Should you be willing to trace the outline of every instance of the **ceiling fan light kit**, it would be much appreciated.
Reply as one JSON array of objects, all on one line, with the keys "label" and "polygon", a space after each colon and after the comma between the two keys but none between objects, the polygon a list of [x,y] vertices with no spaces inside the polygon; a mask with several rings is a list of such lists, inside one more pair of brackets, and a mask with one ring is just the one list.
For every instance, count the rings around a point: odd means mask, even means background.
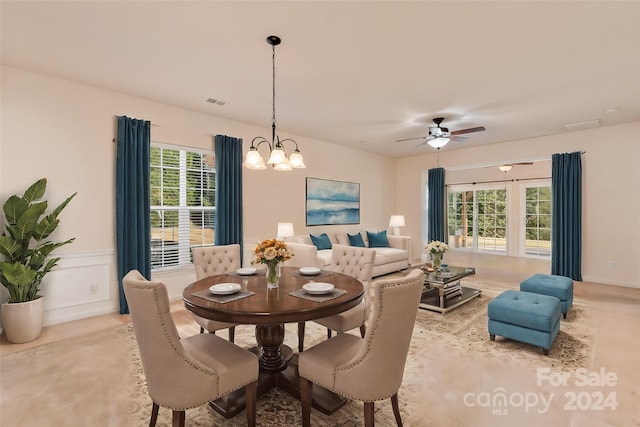
[{"label": "ceiling fan light kit", "polygon": [[426,144],[438,150],[446,145],[451,140],[463,141],[469,138],[457,136],[459,135],[487,130],[482,126],[476,127],[449,132],[449,128],[440,126],[440,124],[446,119],[443,117],[437,117],[432,120],[436,126],[429,127],[429,131],[427,137],[410,138],[398,140],[395,142],[401,142],[420,139],[425,139],[421,143],[416,146],[416,148],[422,147]]},{"label": "ceiling fan light kit", "polygon": [[438,149],[443,147],[448,143],[450,139],[445,137],[437,137],[434,139],[428,140],[427,142],[431,147],[436,148]]}]

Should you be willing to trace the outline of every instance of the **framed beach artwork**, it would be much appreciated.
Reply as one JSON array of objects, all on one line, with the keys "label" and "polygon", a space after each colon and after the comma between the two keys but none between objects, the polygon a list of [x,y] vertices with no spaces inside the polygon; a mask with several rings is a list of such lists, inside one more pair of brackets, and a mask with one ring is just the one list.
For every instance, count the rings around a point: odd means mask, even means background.
[{"label": "framed beach artwork", "polygon": [[351,182],[339,181],[306,177],[306,226],[324,225],[355,224],[360,224],[360,184]]}]

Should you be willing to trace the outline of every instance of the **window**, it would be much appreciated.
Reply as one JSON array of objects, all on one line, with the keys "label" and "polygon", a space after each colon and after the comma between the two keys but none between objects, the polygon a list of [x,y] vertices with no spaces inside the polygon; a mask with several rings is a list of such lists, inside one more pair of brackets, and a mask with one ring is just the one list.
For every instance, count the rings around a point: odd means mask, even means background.
[{"label": "window", "polygon": [[505,188],[486,187],[482,188],[471,188],[455,187],[448,190],[448,226],[449,242],[456,248],[467,248],[474,251],[478,251],[507,254],[507,192]]},{"label": "window", "polygon": [[549,258],[551,255],[551,188],[548,182],[543,183],[523,184],[521,187],[521,211],[524,212],[524,222],[521,226],[521,248],[520,252],[527,256],[536,256]]},{"label": "window", "polygon": [[151,232],[151,270],[190,264],[190,247],[194,245],[214,244],[215,192],[216,175],[213,151],[199,150],[189,148],[175,147],[152,142],[150,164],[150,189],[151,205],[150,210]]}]

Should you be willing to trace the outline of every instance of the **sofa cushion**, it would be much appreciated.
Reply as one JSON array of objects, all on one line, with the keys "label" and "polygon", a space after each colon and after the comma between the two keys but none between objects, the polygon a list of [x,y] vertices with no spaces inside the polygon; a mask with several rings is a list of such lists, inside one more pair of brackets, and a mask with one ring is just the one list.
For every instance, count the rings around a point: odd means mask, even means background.
[{"label": "sofa cushion", "polygon": [[332,249],[326,249],[322,250],[318,250],[317,253],[318,258],[322,260],[323,265],[326,266],[330,265],[332,261]]},{"label": "sofa cushion", "polygon": [[382,248],[375,248],[376,253],[374,263],[374,265],[379,265],[401,261],[408,259],[408,251],[406,250],[388,247]]},{"label": "sofa cushion", "polygon": [[332,248],[332,244],[330,240],[328,235],[324,233],[318,236],[311,234],[310,235],[310,236],[312,243],[316,246],[318,250],[330,249]]},{"label": "sofa cushion", "polygon": [[379,232],[372,232],[366,231],[367,237],[369,244],[369,248],[374,248],[389,247],[389,243],[387,237],[387,232],[388,231],[384,230]]},{"label": "sofa cushion", "polygon": [[361,233],[354,234],[356,235],[346,234],[348,235],[349,245],[351,246],[362,247],[366,247],[363,239]]}]

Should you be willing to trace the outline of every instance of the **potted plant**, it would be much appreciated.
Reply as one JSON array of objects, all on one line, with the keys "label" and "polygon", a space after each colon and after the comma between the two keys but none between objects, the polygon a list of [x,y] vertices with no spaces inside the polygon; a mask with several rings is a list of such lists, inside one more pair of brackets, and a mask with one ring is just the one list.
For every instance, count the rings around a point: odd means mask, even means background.
[{"label": "potted plant", "polygon": [[59,224],[58,216],[77,193],[70,196],[49,214],[45,214],[48,206],[47,201],[42,200],[46,189],[47,182],[46,177],[38,180],[25,191],[22,197],[13,194],[3,205],[6,229],[0,237],[0,254],[3,258],[0,262],[0,282],[9,292],[9,301],[2,305],[2,324],[8,340],[15,343],[28,342],[36,339],[40,335],[44,311],[43,297],[38,294],[42,280],[57,264],[60,258],[49,258],[52,251],[61,246],[71,243],[75,238],[60,242],[54,242],[47,240]]}]

